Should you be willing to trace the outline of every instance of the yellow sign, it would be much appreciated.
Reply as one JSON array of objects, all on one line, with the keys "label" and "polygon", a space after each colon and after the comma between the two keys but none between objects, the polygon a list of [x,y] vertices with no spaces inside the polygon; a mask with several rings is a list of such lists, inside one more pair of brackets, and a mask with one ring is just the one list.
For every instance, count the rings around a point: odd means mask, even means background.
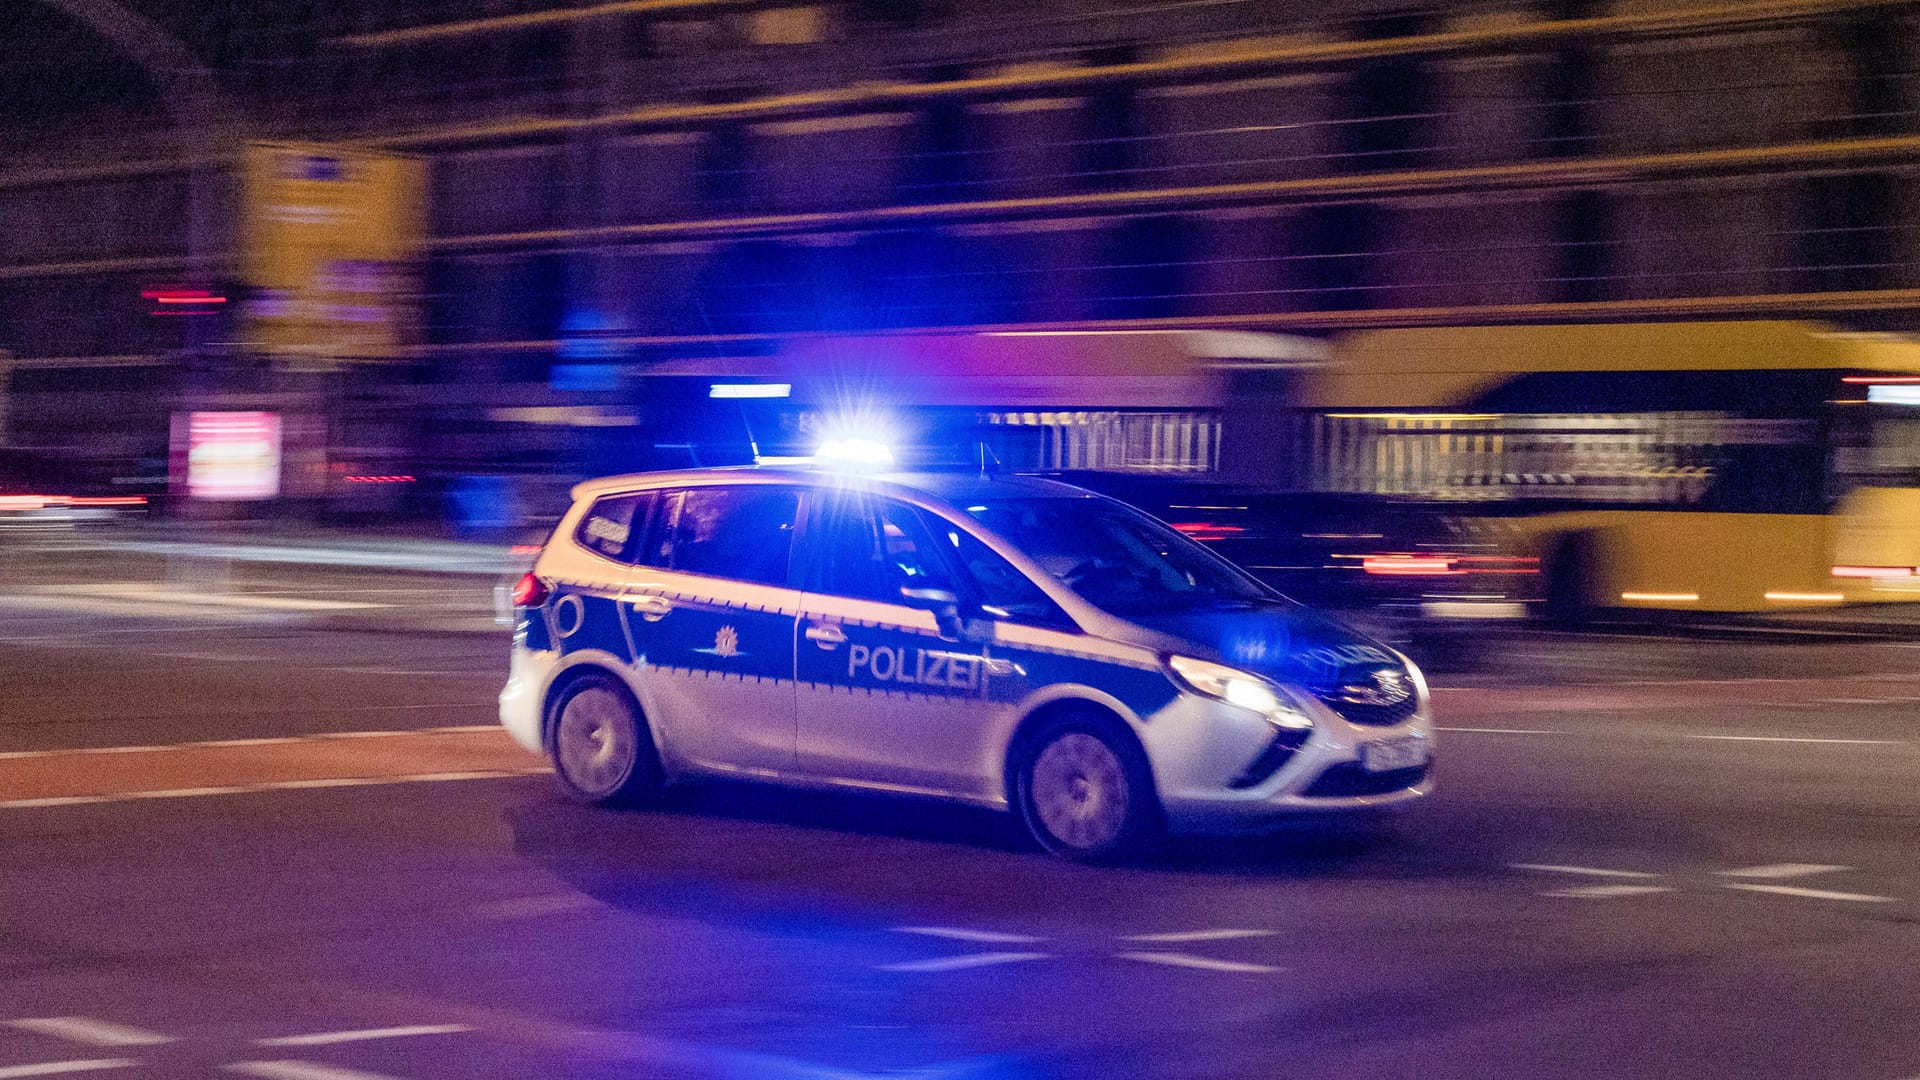
[{"label": "yellow sign", "polygon": [[243,273],[251,291],[246,310],[250,341],[269,354],[329,360],[391,357],[415,335],[416,267],[422,231],[425,171],[417,159],[319,145],[263,143],[249,146],[244,167]]}]

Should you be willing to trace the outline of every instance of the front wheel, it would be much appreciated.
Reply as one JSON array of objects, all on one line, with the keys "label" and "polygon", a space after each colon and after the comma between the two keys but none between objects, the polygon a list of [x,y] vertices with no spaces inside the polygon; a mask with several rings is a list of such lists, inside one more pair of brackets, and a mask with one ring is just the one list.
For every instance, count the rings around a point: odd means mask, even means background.
[{"label": "front wheel", "polygon": [[1096,723],[1074,720],[1052,724],[1027,741],[1015,764],[1017,810],[1033,838],[1048,852],[1079,861],[1107,861],[1136,849],[1151,831],[1156,818],[1148,768],[1137,747]]},{"label": "front wheel", "polygon": [[608,677],[590,676],[572,685],[558,704],[552,739],[552,758],[560,785],[572,796],[584,802],[610,806],[636,803],[656,793],[662,785],[662,772],[650,734],[630,694]]}]

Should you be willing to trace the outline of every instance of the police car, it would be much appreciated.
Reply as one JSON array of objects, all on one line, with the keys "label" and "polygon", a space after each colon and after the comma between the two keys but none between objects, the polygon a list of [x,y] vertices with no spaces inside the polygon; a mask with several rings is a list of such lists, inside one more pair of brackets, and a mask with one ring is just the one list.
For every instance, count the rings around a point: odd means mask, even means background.
[{"label": "police car", "polygon": [[1423,675],[1406,657],[1288,600],[1157,520],[1083,488],[1028,477],[958,474],[867,474],[748,468],[646,474],[585,482],[514,596],[518,618],[500,717],[524,748],[550,756],[562,787],[581,800],[606,805],[637,802],[672,780],[704,775],[931,796],[1012,810],[1045,849],[1082,860],[1116,856],[1154,831],[1243,831],[1297,812],[1362,808],[1413,800],[1431,791],[1433,732]]}]

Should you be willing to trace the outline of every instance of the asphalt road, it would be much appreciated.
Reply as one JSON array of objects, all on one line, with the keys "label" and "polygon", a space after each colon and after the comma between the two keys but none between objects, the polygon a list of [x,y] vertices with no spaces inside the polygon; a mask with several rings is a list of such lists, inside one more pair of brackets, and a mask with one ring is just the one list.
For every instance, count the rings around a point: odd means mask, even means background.
[{"label": "asphalt road", "polygon": [[486,634],[378,633],[236,607],[161,619],[132,597],[6,606],[0,637],[0,1075],[255,1076],[310,1080],[615,1077],[1072,1079],[1077,1077],[1808,1078],[1911,1080],[1920,1071],[1920,642],[1527,635],[1500,643],[1474,668],[1439,673],[1440,793],[1414,810],[1356,822],[1302,824],[1256,840],[1177,842],[1127,868],[1074,867],[1034,853],[995,815],[917,803],[716,786],[681,791],[656,811],[613,813],[575,807],[491,728],[505,641]]}]

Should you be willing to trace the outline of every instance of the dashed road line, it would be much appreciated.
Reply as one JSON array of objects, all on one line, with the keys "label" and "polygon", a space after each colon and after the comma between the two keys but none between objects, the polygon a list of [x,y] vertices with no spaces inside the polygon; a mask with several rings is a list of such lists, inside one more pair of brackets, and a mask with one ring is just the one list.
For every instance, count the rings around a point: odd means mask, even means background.
[{"label": "dashed road line", "polygon": [[895,932],[982,943],[1017,944],[1029,944],[1045,940],[1041,937],[1011,933],[960,928],[916,926],[894,927]]},{"label": "dashed road line", "polygon": [[1643,879],[1657,878],[1663,876],[1655,873],[1577,866],[1550,864],[1508,863],[1509,869],[1562,873],[1578,875]]},{"label": "dashed road line", "polygon": [[1852,867],[1826,864],[1782,863],[1718,871],[1719,876],[1768,879],[1780,879],[1851,870]]},{"label": "dashed road line", "polygon": [[1614,884],[1570,888],[1550,891],[1540,894],[1551,897],[1600,899],[1678,891],[1671,886]]},{"label": "dashed road line", "polygon": [[15,1029],[75,1042],[101,1046],[143,1046],[158,1045],[176,1041],[174,1037],[138,1028],[85,1017],[69,1016],[9,1019],[0,1023]]},{"label": "dashed road line", "polygon": [[140,1062],[131,1059],[117,1058],[111,1059],[73,1060],[6,1067],[0,1067],[0,1080],[13,1080],[24,1078],[100,1071],[138,1066]]},{"label": "dashed road line", "polygon": [[1226,940],[1275,935],[1276,931],[1247,929],[1216,929],[1208,930],[1132,935],[1123,936],[1121,940],[1138,942],[1173,943]]},{"label": "dashed road line", "polygon": [[1729,889],[1806,898],[1865,903],[1896,903],[1896,898],[1890,897],[1788,886],[1745,883],[1727,883],[1723,887]]},{"label": "dashed road line", "polygon": [[395,1080],[384,1075],[296,1060],[237,1061],[220,1067],[226,1071],[273,1080]]},{"label": "dashed road line", "polygon": [[1045,959],[1049,958],[1052,954],[1034,952],[990,952],[955,956],[919,961],[910,961],[880,965],[878,970],[898,972],[937,972]]},{"label": "dashed road line", "polygon": [[1259,974],[1275,973],[1284,969],[1278,967],[1222,960],[1176,952],[1140,951],[1129,951],[1115,954],[1117,958],[1178,967],[1219,972]]},{"label": "dashed road line", "polygon": [[464,1033],[475,1030],[467,1025],[448,1024],[444,1025],[422,1025],[316,1033],[262,1038],[254,1041],[254,1045],[267,1047],[314,1046],[387,1039]]}]

